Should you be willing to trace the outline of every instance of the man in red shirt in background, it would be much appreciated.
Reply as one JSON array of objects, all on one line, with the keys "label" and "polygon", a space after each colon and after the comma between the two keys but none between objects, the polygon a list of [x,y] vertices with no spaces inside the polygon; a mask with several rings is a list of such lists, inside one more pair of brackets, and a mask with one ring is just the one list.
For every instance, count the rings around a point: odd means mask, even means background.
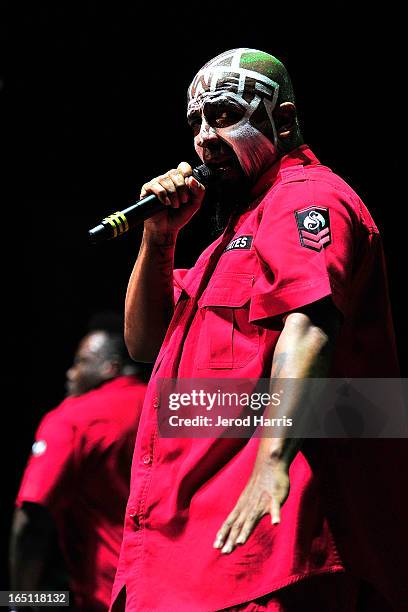
[{"label": "man in red shirt in background", "polygon": [[55,409],[45,415],[39,426],[17,498],[11,544],[11,589],[18,590],[56,589],[61,586],[43,581],[49,572],[49,551],[55,531],[68,575],[72,609],[90,612],[104,612],[108,607],[121,543],[125,505],[128,496],[131,459],[146,387],[146,373],[130,360],[121,334],[110,330],[98,329],[87,334],[80,342],[73,364],[67,373],[68,397]]},{"label": "man in red shirt in background", "polygon": [[217,438],[204,438],[160,437],[158,428],[158,379],[271,379],[282,385],[285,379],[298,379],[298,393],[284,395],[279,412],[295,419],[308,409],[301,399],[309,377],[398,377],[398,367],[380,236],[373,219],[355,192],[328,168],[322,165],[303,140],[298,124],[291,82],[284,66],[270,54],[250,49],[235,49],[219,55],[200,70],[189,88],[187,118],[192,128],[196,153],[218,176],[216,218],[223,231],[189,270],[173,270],[175,244],[180,230],[201,206],[205,189],[192,175],[192,169],[186,162],[145,184],[140,195],[155,194],[168,209],[146,221],[141,248],[130,280],[126,302],[125,336],[130,354],[137,360],[156,360],[143,409],[132,466],[131,489],[126,514],[123,544],[113,591],[112,610],[179,612],[227,610],[298,612],[382,612],[408,609],[405,555],[408,537],[399,479],[394,474],[406,452],[405,440],[296,440],[283,432],[276,438]]}]

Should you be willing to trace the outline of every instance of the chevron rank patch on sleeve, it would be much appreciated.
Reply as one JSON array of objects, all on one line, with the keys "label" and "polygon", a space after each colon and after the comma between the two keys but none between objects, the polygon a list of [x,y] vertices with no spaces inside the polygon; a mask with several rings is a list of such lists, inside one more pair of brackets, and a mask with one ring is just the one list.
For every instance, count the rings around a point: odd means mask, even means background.
[{"label": "chevron rank patch on sleeve", "polygon": [[301,246],[317,251],[320,251],[331,243],[331,235],[329,210],[324,207],[309,207],[301,210],[295,211],[295,215],[300,239]]}]

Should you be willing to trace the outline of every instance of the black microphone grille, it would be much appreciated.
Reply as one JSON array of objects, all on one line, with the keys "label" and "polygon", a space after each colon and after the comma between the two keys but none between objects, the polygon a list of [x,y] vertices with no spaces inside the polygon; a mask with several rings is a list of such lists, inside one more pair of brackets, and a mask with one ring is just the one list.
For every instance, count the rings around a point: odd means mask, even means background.
[{"label": "black microphone grille", "polygon": [[194,177],[197,180],[205,186],[207,186],[216,179],[216,174],[209,167],[203,164],[193,169],[192,173]]}]

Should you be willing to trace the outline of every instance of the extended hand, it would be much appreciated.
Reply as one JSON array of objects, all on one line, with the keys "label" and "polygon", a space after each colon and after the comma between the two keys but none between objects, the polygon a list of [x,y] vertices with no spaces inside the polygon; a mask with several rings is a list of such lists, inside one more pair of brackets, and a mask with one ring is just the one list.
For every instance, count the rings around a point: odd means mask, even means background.
[{"label": "extended hand", "polygon": [[272,525],[280,522],[280,509],[289,494],[289,480],[287,464],[281,460],[262,459],[256,462],[253,472],[235,507],[226,520],[217,534],[214,544],[214,548],[222,548],[222,553],[231,553],[237,545],[245,543],[261,518],[270,513]]}]

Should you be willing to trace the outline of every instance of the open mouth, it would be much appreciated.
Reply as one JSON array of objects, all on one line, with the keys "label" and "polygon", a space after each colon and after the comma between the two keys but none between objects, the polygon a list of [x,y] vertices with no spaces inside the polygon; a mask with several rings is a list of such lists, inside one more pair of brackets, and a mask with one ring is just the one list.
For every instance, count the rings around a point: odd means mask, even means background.
[{"label": "open mouth", "polygon": [[218,160],[211,160],[206,162],[206,165],[212,170],[217,172],[221,172],[229,169],[234,166],[235,166],[234,159],[232,158],[224,158],[226,159]]}]

